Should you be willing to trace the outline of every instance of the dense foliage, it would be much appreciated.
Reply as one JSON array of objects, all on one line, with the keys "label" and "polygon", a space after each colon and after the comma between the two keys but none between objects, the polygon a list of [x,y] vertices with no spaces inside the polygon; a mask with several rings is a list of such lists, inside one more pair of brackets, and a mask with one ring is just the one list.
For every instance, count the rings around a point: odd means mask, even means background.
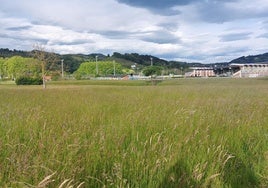
[{"label": "dense foliage", "polygon": [[[115,52],[110,56],[109,54],[105,55],[97,53],[92,53],[87,55],[83,54],[66,54],[62,55],[58,54],[54,54],[58,57],[58,62],[52,64],[51,65],[49,61],[46,68],[50,70],[51,69],[57,70],[60,66],[61,61],[59,60],[64,59],[65,71],[69,73],[73,73],[77,70],[81,63],[86,62],[94,62],[97,55],[99,61],[111,61],[116,60],[116,62],[120,63],[123,67],[130,68],[132,64],[136,64],[141,67],[147,66],[151,64],[151,59],[152,57],[153,64],[156,65],[160,66],[164,66],[167,68],[178,68],[183,67],[184,69],[188,66],[186,62],[172,61],[168,61],[154,56],[148,55],[141,55],[137,53],[129,53],[121,54],[117,52]],[[33,57],[33,51],[24,51],[4,49],[0,49],[0,57],[6,58],[18,55],[22,57]]]},{"label": "dense foliage", "polygon": [[79,79],[80,78],[84,77],[97,76],[104,76],[116,74],[121,74],[123,73],[123,69],[121,65],[118,63],[113,62],[109,61],[99,61],[97,62],[86,62],[81,64],[78,69],[75,73],[75,77]]},{"label": "dense foliage", "polygon": [[95,62],[96,58],[96,56],[98,56],[98,60],[102,61],[107,59],[106,56],[105,56],[101,54],[91,54],[87,55],[81,54],[64,54],[66,55],[61,55],[60,59],[64,59],[64,70],[67,72],[72,74],[73,73],[78,69],[81,63],[88,62]]},{"label": "dense foliage", "polygon": [[142,71],[145,76],[151,76],[156,75],[154,76],[161,75],[161,70],[162,72],[163,68],[159,66],[148,66],[144,68],[143,71]]},{"label": "dense foliage", "polygon": [[[92,53],[87,55],[83,54],[68,54],[62,55],[55,53],[50,52],[49,54],[47,51],[46,56],[55,56],[54,60],[46,62],[46,66],[45,69],[53,73],[61,71],[61,60],[64,59],[64,72],[72,74],[77,70],[82,63],[87,62],[94,62],[97,55],[99,61],[112,61],[114,60],[118,63],[123,67],[130,69],[132,65],[136,65],[136,72],[140,72],[143,68],[152,64],[156,66],[161,66],[165,69],[166,73],[170,73],[179,74],[181,69],[185,72],[189,71],[189,67],[200,67],[209,65],[195,62],[189,63],[178,61],[170,61],[166,60],[150,55],[143,55],[136,53],[127,53],[123,54],[115,52],[111,55],[105,55],[97,53]],[[229,63],[253,63],[268,62],[268,53],[260,54],[260,55],[241,57],[234,60],[230,62],[216,63],[209,64],[211,67],[218,66],[228,66]],[[10,58],[14,56],[18,56],[26,58],[34,57],[35,51],[25,51],[4,49],[0,49],[0,57],[6,58]],[[4,72],[1,68],[1,59],[0,62],[0,76]]]},{"label": "dense foliage", "polygon": [[3,78],[4,75],[6,71],[5,70],[5,62],[6,60],[5,59],[0,57],[0,79]]},{"label": "dense foliage", "polygon": [[163,66],[167,68],[177,68],[184,67],[184,68],[188,67],[187,64],[188,63],[176,61],[169,61],[155,57],[156,56],[146,55],[141,55],[137,53],[129,53],[121,54],[117,52],[114,52],[112,56],[117,58],[124,59],[131,61],[131,62],[139,64],[143,66],[147,66],[151,65],[152,62],[154,64],[152,65]]},{"label": "dense foliage", "polygon": [[0,61],[0,74],[2,78],[6,78],[15,79],[21,76],[27,76],[31,77],[37,76],[40,74],[41,70],[40,62],[38,60],[31,58],[26,58],[19,56],[13,56],[13,57],[6,59],[1,58]]},{"label": "dense foliage", "polygon": [[15,50],[11,50],[7,48],[0,48],[0,57],[7,58],[15,56],[27,57],[31,57],[31,52],[18,50],[14,49]]},{"label": "dense foliage", "polygon": [[15,80],[15,83],[18,85],[40,85],[44,82],[43,81],[41,77],[34,77],[36,78],[24,76],[22,77],[20,77]]}]

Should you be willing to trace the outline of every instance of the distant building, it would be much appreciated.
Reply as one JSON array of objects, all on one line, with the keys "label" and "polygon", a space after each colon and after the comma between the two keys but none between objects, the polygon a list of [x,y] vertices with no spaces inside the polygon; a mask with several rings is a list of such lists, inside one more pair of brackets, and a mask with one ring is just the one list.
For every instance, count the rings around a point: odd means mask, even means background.
[{"label": "distant building", "polygon": [[52,76],[44,76],[44,80],[47,81],[51,81],[52,80]]},{"label": "distant building", "polygon": [[255,64],[232,64],[230,65],[231,69],[233,72],[232,77],[246,78],[255,77],[263,77],[268,76],[268,64],[257,64],[253,63]]},{"label": "distant building", "polygon": [[191,69],[194,71],[185,74],[185,76],[190,77],[214,77],[216,76],[213,68],[209,67],[192,67]]},{"label": "distant building", "polygon": [[221,77],[227,77],[244,78],[263,77],[268,76],[268,63],[262,63],[256,64],[251,63],[253,64],[235,64],[225,65],[210,67],[191,67],[192,71],[185,74],[186,77],[216,77],[214,76]]}]

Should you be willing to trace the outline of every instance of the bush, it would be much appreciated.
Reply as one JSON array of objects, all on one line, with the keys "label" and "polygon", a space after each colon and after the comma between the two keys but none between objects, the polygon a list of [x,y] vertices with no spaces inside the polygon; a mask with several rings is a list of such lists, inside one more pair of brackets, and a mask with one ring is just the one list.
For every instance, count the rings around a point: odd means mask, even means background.
[{"label": "bush", "polygon": [[17,85],[42,85],[43,81],[42,78],[38,77],[34,78],[30,77],[20,77],[16,79],[15,82]]},{"label": "bush", "polygon": [[145,67],[142,72],[143,72],[144,75],[147,76],[160,75],[162,70],[162,67],[158,66],[147,66],[149,67]]},{"label": "bush", "polygon": [[81,80],[82,78],[82,74],[78,72],[76,72],[75,71],[74,76],[76,80]]}]

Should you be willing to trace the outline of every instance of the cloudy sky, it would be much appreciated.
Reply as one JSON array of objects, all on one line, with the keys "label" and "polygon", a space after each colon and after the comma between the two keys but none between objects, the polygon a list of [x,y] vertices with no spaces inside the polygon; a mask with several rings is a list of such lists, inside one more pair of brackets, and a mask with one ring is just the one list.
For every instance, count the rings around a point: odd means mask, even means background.
[{"label": "cloudy sky", "polygon": [[147,54],[170,60],[181,60],[189,62],[200,62],[205,63],[229,61],[240,56],[254,55],[268,52],[268,0],[0,0],[0,48],[6,48],[22,50],[32,50],[34,44],[41,44],[46,48],[62,54],[69,53],[97,53],[110,54],[114,52]]}]

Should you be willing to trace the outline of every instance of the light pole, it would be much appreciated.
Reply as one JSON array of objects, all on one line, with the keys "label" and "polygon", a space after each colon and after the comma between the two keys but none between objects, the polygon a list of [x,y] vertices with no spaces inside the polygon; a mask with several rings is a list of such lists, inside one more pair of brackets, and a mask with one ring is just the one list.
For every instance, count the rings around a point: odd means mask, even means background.
[{"label": "light pole", "polygon": [[114,69],[113,68],[114,78],[115,76],[115,61],[113,59],[113,67]]},{"label": "light pole", "polygon": [[64,59],[61,59],[61,66],[62,78],[64,78],[63,63]]},{"label": "light pole", "polygon": [[97,64],[98,59],[98,55],[95,56],[96,60],[96,77],[98,74],[98,62]]},{"label": "light pole", "polygon": [[151,62],[151,66],[153,66],[153,59],[154,58],[150,57]]}]

